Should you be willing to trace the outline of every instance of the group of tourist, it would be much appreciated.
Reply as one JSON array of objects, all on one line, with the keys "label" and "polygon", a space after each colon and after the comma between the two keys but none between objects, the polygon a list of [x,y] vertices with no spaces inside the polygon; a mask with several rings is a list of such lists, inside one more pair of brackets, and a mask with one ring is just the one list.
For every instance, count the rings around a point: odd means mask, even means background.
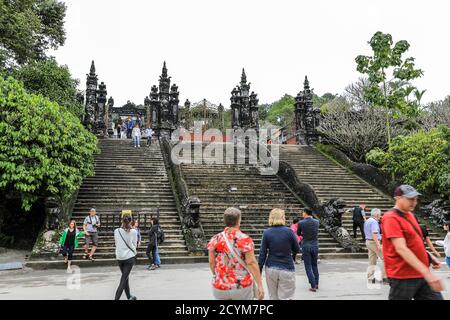
[{"label": "group of tourist", "polygon": [[141,141],[144,132],[144,137],[147,138],[147,146],[151,145],[154,132],[152,128],[148,127],[142,133],[142,128],[145,127],[141,117],[139,116],[135,122],[131,117],[124,121],[120,120],[117,124],[116,128],[117,138],[120,139],[133,139],[133,144],[135,148],[141,148]]},{"label": "group of tourist", "polygon": [[[253,239],[240,230],[241,212],[238,208],[228,208],[224,213],[225,230],[213,236],[207,246],[212,279],[213,294],[216,299],[229,300],[264,299],[265,294],[262,281],[262,274],[264,269],[269,298],[274,300],[294,298],[296,287],[295,264],[297,255],[301,254],[311,293],[319,291],[319,276],[318,263],[319,245],[318,241],[319,221],[313,217],[313,211],[307,207],[302,211],[303,219],[295,218],[291,227],[286,226],[285,210],[275,208],[270,212],[268,222],[269,228],[264,231],[258,260],[254,254],[255,246]],[[362,236],[368,249],[369,265],[367,276],[369,282],[375,283],[375,269],[378,257],[381,261],[382,283],[390,285],[389,299],[419,299],[442,300],[443,282],[430,271],[430,267],[438,269],[442,263],[426,250],[424,243],[429,235],[412,212],[417,204],[419,192],[409,185],[402,185],[395,189],[395,207],[383,214],[378,208],[371,209],[370,218],[366,218],[366,207],[363,203],[354,215],[357,221],[353,226],[362,227]],[[114,231],[116,250],[116,257],[122,274],[115,298],[119,300],[124,290],[128,299],[135,300],[134,296],[130,294],[129,275],[136,261],[137,249],[141,242],[139,223],[128,216],[123,216],[121,227]],[[69,271],[74,249],[78,246],[78,239],[84,236],[86,241],[84,258],[92,260],[98,244],[97,228],[101,225],[95,209],[91,209],[90,214],[84,221],[82,233],[77,230],[75,221],[71,221],[60,239],[61,250]],[[149,241],[146,252],[150,261],[149,270],[154,270],[160,267],[161,262],[158,247],[164,240],[164,235],[158,218],[152,218],[152,226],[148,232]],[[444,240],[435,242],[444,247],[447,265],[450,269],[450,221],[446,221],[443,226],[447,234]],[[439,253],[433,248],[433,254],[439,257]],[[89,254],[89,244],[92,248]]]},{"label": "group of tourist", "polygon": [[292,227],[286,227],[285,211],[278,208],[273,209],[269,215],[269,228],[263,234],[259,256],[257,261],[254,252],[254,241],[240,230],[241,212],[238,208],[228,208],[224,214],[225,230],[214,236],[208,244],[209,263],[213,278],[212,284],[213,288],[213,294],[216,299],[264,299],[264,291],[261,276],[264,268],[270,299],[293,299],[296,287],[295,266],[296,255],[302,252],[302,258],[310,285],[310,291],[315,292],[319,289],[319,273],[317,264],[319,247],[318,240],[319,222],[313,216],[312,210],[308,208],[303,209],[303,220],[295,219]]},{"label": "group of tourist", "polygon": [[[71,263],[73,259],[74,250],[78,247],[78,240],[84,238],[85,242],[83,259],[88,259],[95,262],[94,255],[99,244],[98,229],[100,226],[100,219],[97,214],[96,209],[92,208],[88,216],[84,219],[83,226],[83,231],[77,230],[76,220],[71,220],[68,226],[63,232],[59,240],[60,248],[60,252],[64,258],[64,263],[67,264],[67,271],[71,273]],[[136,249],[141,246],[142,238],[138,220],[134,220],[131,216],[124,216],[122,220],[122,227],[123,231],[115,231],[116,259],[123,262],[120,264],[124,274],[128,271],[128,262],[124,262],[123,257],[130,255],[130,252],[136,252]],[[148,234],[149,241],[146,250],[146,254],[150,262],[147,270],[154,270],[161,267],[161,261],[159,251],[159,247],[164,241],[164,232],[159,223],[159,217],[151,217],[151,227]],[[121,242],[117,235],[127,234],[126,235],[133,238],[127,242]],[[136,240],[134,241],[134,232],[136,235]],[[124,250],[124,246],[131,251]],[[130,235],[130,230],[134,230]]]},{"label": "group of tourist", "polygon": [[[236,208],[229,208],[224,213],[225,230],[212,238],[208,245],[210,267],[213,277],[213,294],[216,299],[265,299],[261,276],[264,268],[270,300],[293,299],[296,287],[295,274],[296,255],[301,251],[306,273],[310,286],[309,291],[316,292],[319,288],[319,273],[317,264],[319,247],[318,242],[319,221],[313,218],[313,212],[308,208],[303,209],[303,220],[295,219],[293,225],[286,227],[285,211],[281,209],[273,209],[269,216],[269,228],[264,231],[259,256],[257,261],[254,252],[255,246],[252,239],[240,230],[241,212]],[[369,264],[367,275],[369,281],[375,283],[375,268],[378,257],[381,261],[382,283],[390,285],[389,300],[409,300],[413,299],[442,300],[443,282],[430,271],[430,267],[437,270],[442,264],[436,257],[440,256],[432,244],[425,227],[420,225],[418,220],[413,213],[420,193],[411,186],[403,185],[396,188],[394,195],[396,205],[382,216],[381,209],[375,208],[371,210],[370,218],[366,218],[367,207],[363,204],[354,210],[354,237],[359,227],[368,250]],[[449,227],[450,221],[446,221],[443,226],[447,234],[444,240],[435,243],[444,247],[446,258],[446,264],[450,269],[450,234]],[[436,258],[426,250],[424,242],[427,242]]]},{"label": "group of tourist", "polygon": [[[426,226],[420,224],[416,216],[412,213],[417,204],[418,198],[421,194],[411,186],[403,185],[396,188],[394,193],[395,203],[394,208],[388,211],[382,216],[382,211],[376,208],[371,211],[371,218],[365,219],[365,204],[360,205],[359,210],[354,210],[353,221],[354,234],[356,238],[356,227],[360,227],[362,221],[362,236],[368,250],[369,265],[367,275],[368,283],[376,283],[375,272],[377,262],[379,258],[382,277],[382,283],[390,285],[389,300],[418,299],[442,300],[443,285],[441,280],[431,273],[430,268],[437,269],[441,268],[441,263],[438,259],[440,255],[435,248],[429,236]],[[447,265],[450,269],[450,238],[449,227],[450,221],[446,221],[443,226],[447,234],[444,241],[438,241],[435,243],[444,247]],[[425,243],[430,247],[431,253],[427,251]]]}]

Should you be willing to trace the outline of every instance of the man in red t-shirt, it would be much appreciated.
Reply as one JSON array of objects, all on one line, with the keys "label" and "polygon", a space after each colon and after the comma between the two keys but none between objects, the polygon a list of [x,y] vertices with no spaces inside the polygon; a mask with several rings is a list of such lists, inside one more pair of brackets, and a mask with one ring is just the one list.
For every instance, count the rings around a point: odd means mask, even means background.
[{"label": "man in red t-shirt", "polygon": [[[382,228],[382,241],[385,267],[390,286],[389,300],[409,300],[413,299],[420,300],[442,300],[443,298],[440,291],[443,291],[443,284],[441,279],[432,274],[429,268],[429,259],[423,241],[422,232],[416,218],[412,212],[417,204],[417,199],[420,193],[411,186],[407,185],[401,185],[395,189],[394,195],[396,200],[395,207],[383,215]],[[441,267],[436,264],[434,268]]]}]

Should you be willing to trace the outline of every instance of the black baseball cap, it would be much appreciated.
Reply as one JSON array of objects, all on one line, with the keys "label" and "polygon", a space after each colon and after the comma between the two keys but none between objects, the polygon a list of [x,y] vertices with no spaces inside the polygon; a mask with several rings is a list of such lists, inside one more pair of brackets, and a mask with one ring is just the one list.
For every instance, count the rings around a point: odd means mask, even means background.
[{"label": "black baseball cap", "polygon": [[397,187],[394,192],[394,197],[401,196],[403,196],[407,198],[414,198],[418,196],[421,196],[422,194],[418,192],[415,188],[409,185],[401,185]]}]

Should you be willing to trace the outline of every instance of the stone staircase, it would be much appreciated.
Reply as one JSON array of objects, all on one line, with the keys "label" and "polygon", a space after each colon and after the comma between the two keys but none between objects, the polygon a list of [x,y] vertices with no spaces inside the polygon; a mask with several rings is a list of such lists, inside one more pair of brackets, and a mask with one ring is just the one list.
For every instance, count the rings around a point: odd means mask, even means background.
[{"label": "stone staircase", "polygon": [[[304,206],[275,175],[269,176],[260,174],[258,168],[254,165],[249,165],[247,157],[246,164],[197,164],[182,164],[182,170],[191,195],[197,195],[201,201],[200,218],[207,240],[217,233],[223,231],[223,214],[226,208],[233,206],[241,209],[242,215],[241,230],[253,238],[256,246],[256,254],[259,250],[263,230],[268,227],[268,219],[270,211],[274,208],[281,208],[285,210],[288,224],[292,223],[292,218],[299,215],[300,211]],[[319,236],[320,248],[320,258],[360,257],[360,253],[355,254],[340,252],[342,249],[337,241],[321,227]]]},{"label": "stone staircase", "polygon": [[[148,263],[145,253],[148,240],[147,232],[150,226],[151,216],[156,216],[157,208],[159,208],[161,226],[165,232],[165,242],[160,246],[161,264],[207,262],[206,258],[189,256],[182,232],[181,226],[174,197],[166,171],[159,143],[156,139],[151,147],[146,147],[144,141],[141,148],[134,148],[130,140],[105,139],[98,142],[102,153],[95,158],[95,175],[85,179],[79,191],[72,217],[77,223],[78,228],[82,231],[82,225],[91,208],[96,208],[102,225],[99,229],[99,246],[94,256],[95,262],[83,260],[83,248],[84,240],[80,242],[79,248],[75,250],[73,264],[81,266],[115,265],[115,248],[113,231],[120,225],[121,210],[132,210],[134,218],[139,218],[142,237],[142,243],[138,250],[138,261],[142,263]],[[55,266],[63,267],[60,257],[57,261],[38,261],[30,262],[30,266],[35,268]]]},{"label": "stone staircase", "polygon": [[[359,205],[363,202],[367,205],[369,211],[374,208],[378,208],[383,212],[385,212],[393,207],[394,203],[393,199],[379,191],[372,186],[343,167],[329,159],[313,147],[292,145],[280,145],[280,160],[288,162],[294,169],[300,180],[309,184],[313,187],[320,201],[325,201],[335,198],[342,198],[347,204],[347,210]],[[352,213],[347,213],[343,215],[343,225],[353,236],[352,225]],[[442,240],[441,234],[430,231],[430,237],[434,243],[437,240]],[[443,248],[435,246],[438,252],[443,256]],[[359,228],[357,230],[358,239],[361,239]],[[365,246],[362,247],[366,250]]]}]

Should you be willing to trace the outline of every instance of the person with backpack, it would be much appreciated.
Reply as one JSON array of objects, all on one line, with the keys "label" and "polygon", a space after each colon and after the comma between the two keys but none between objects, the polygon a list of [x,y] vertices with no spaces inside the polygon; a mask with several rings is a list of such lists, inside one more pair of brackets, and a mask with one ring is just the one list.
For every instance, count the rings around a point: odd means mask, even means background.
[{"label": "person with backpack", "polygon": [[[100,226],[100,220],[96,213],[96,209],[92,208],[89,215],[85,219],[83,225],[83,229],[85,233],[85,241],[86,241],[84,249],[85,249],[85,253],[83,257],[85,259],[90,259],[91,261],[95,261],[93,256],[98,246],[98,229]],[[90,253],[89,252],[89,245],[93,245]]]},{"label": "person with backpack", "polygon": [[417,204],[418,198],[421,194],[416,189],[409,185],[401,185],[395,189],[394,193],[395,201],[395,207],[383,215],[382,230],[382,249],[384,256],[385,267],[390,286],[389,300],[444,300],[441,293],[444,289],[442,280],[430,271],[430,264],[436,269],[440,267],[440,263],[433,260],[426,250],[423,240],[423,235],[418,222],[413,212]]},{"label": "person with backpack", "polygon": [[353,224],[353,230],[354,238],[357,238],[356,232],[358,227],[360,229],[361,235],[364,242],[366,240],[364,230],[364,224],[366,220],[365,212],[366,206],[365,204],[361,204],[359,207],[355,207],[353,210],[353,218],[352,216]]},{"label": "person with backpack", "polygon": [[136,230],[132,228],[131,223],[132,219],[128,216],[124,216],[122,220],[122,226],[114,230],[114,235],[116,251],[116,258],[118,262],[121,273],[121,279],[115,295],[115,300],[120,300],[124,290],[128,300],[136,300],[135,296],[131,295],[129,284],[129,276],[133,267],[136,263],[137,247],[137,234]]},{"label": "person with backpack", "polygon": [[130,116],[129,115],[127,122],[127,138],[130,139],[132,138],[132,131],[135,126],[135,122],[132,120]]},{"label": "person with backpack", "polygon": [[150,264],[147,269],[150,270],[154,270],[160,268],[161,262],[159,254],[159,247],[164,241],[165,236],[163,231],[159,223],[159,218],[152,218],[152,226],[149,232],[149,242],[147,247],[146,254],[150,261]]}]

